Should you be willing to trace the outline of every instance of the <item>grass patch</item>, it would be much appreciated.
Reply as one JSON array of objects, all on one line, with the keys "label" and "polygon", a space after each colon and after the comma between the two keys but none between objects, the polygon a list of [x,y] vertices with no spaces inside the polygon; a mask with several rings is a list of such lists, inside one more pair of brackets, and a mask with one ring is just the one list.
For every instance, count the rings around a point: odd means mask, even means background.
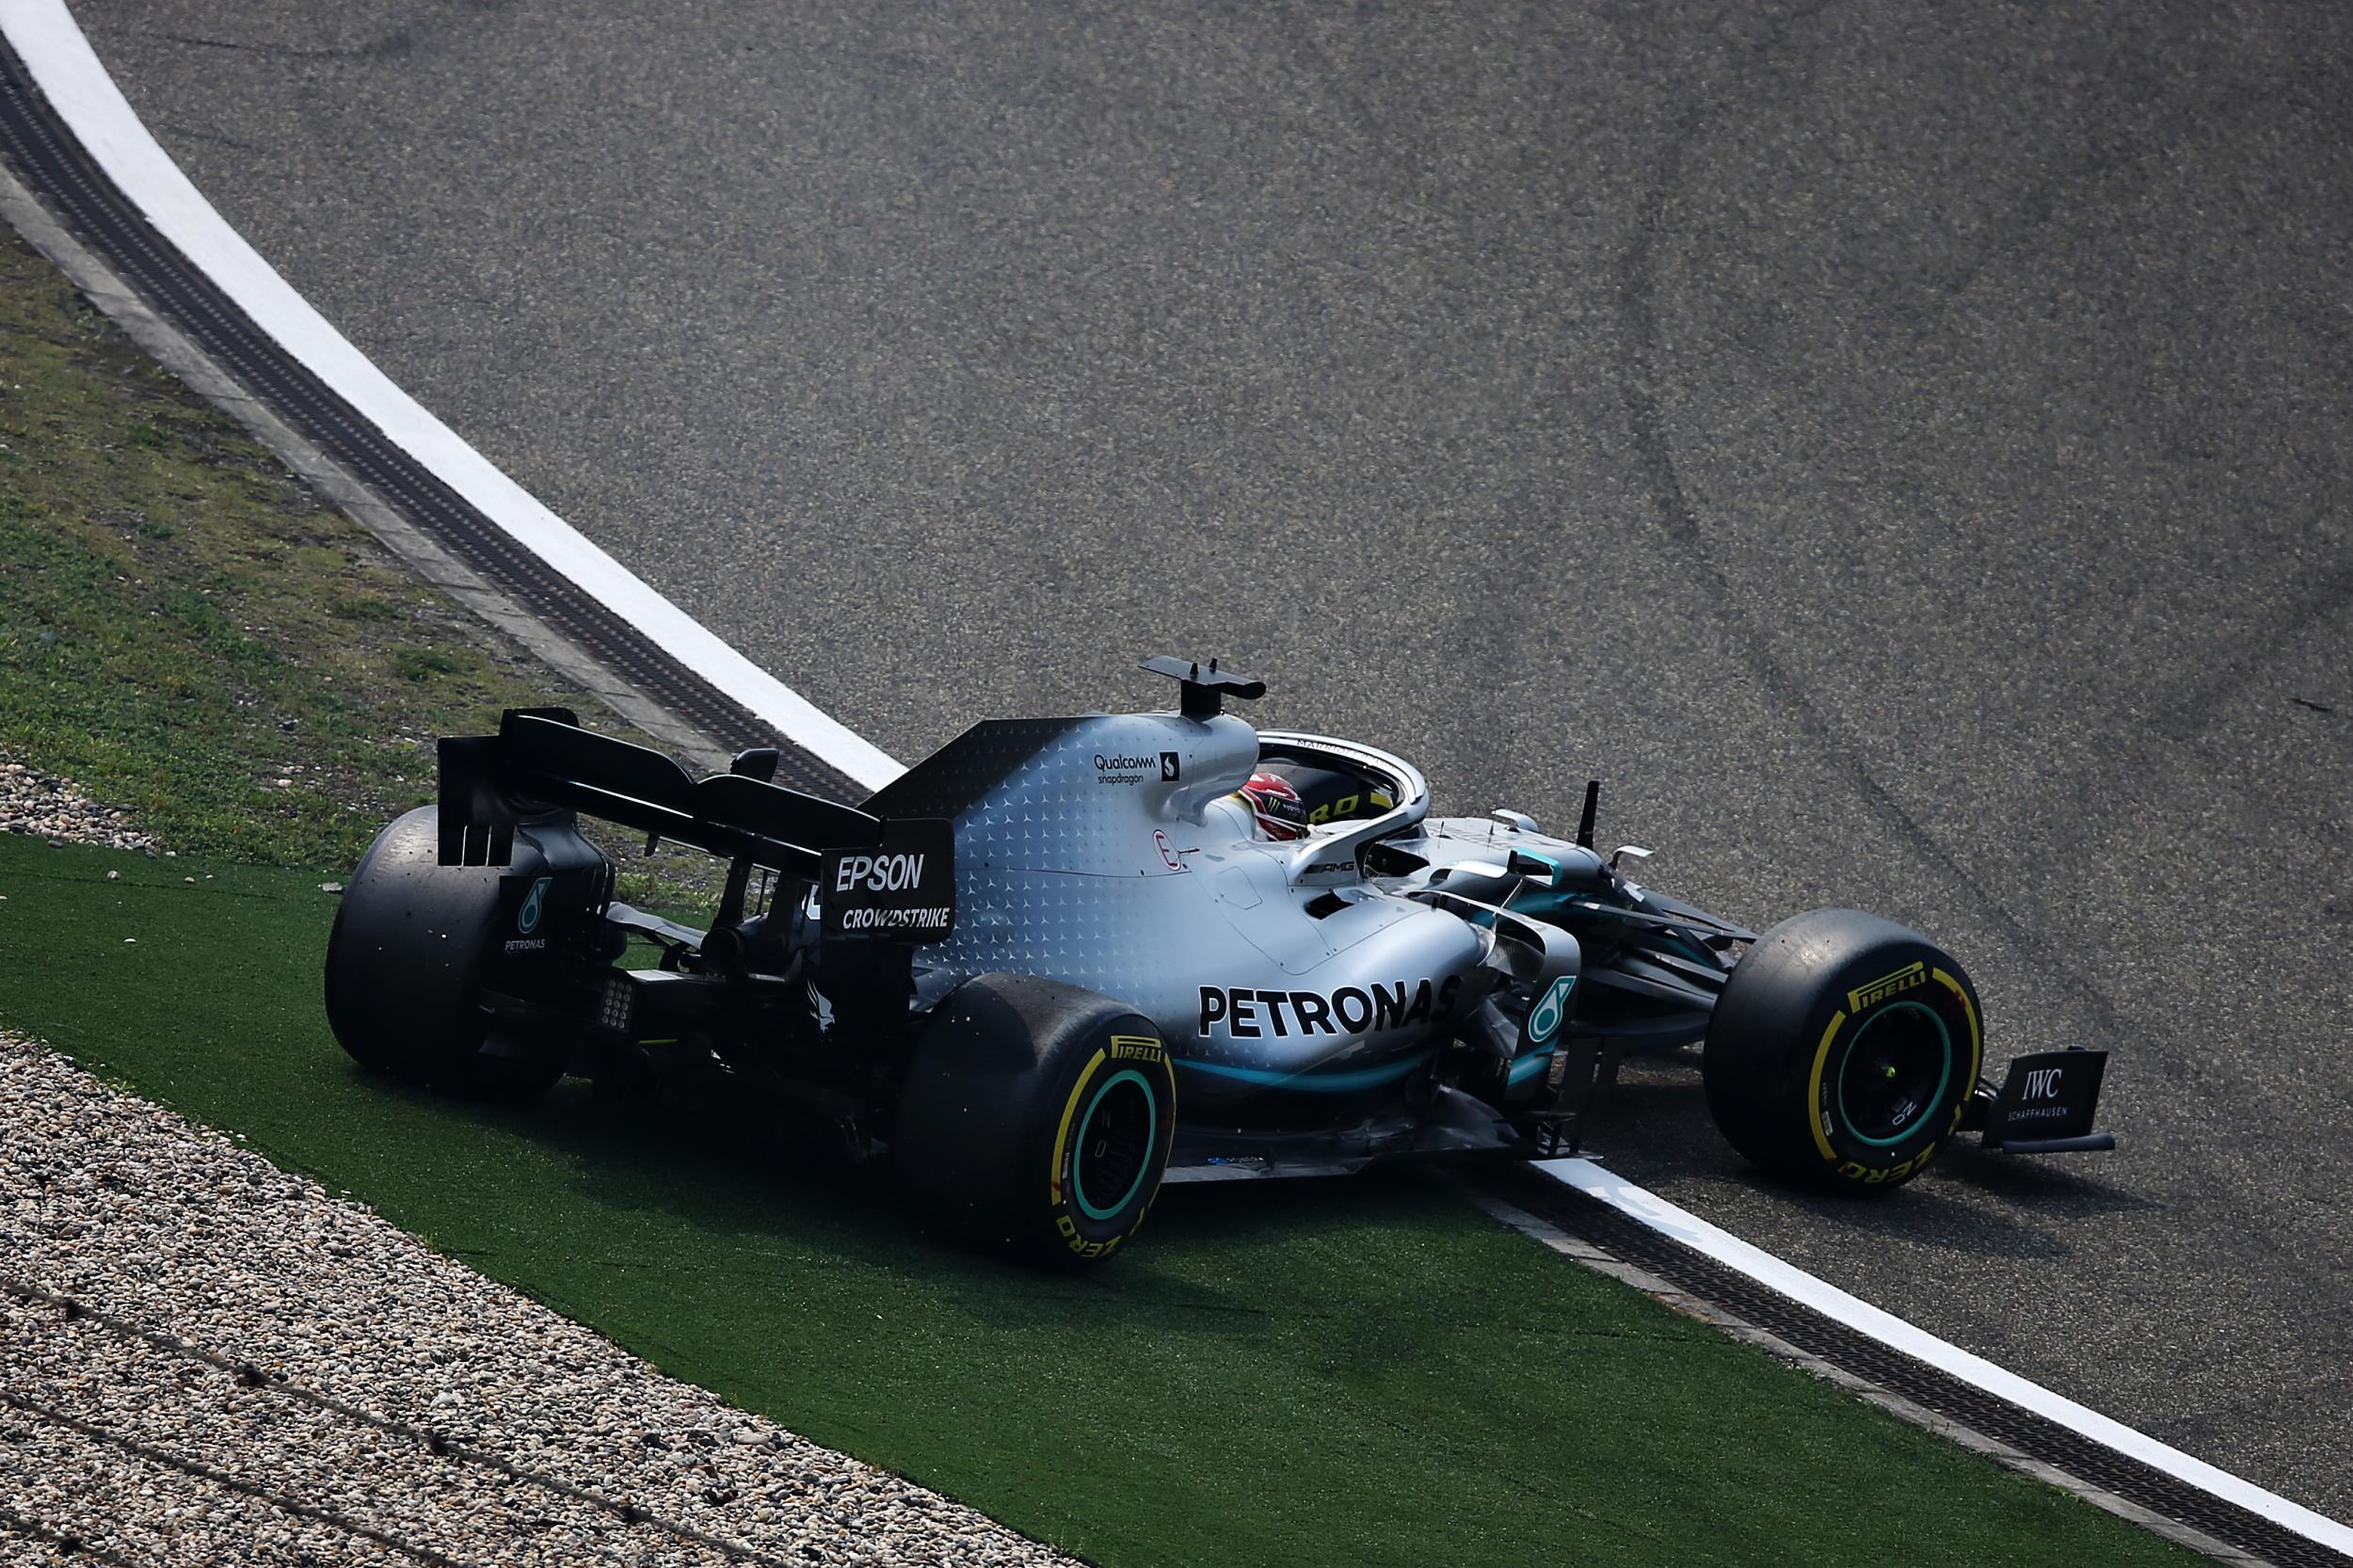
[{"label": "grass patch", "polygon": [[[127,808],[142,828],[177,851],[264,864],[348,868],[389,817],[431,796],[436,738],[491,728],[501,708],[568,702],[608,730],[645,740],[412,577],[362,529],[315,498],[232,424],[138,353],[34,253],[13,238],[0,242],[0,751],[72,778],[92,800]],[[631,896],[676,904],[711,885],[699,856],[637,865],[616,844],[632,873]]]},{"label": "grass patch", "polygon": [[1172,1189],[1137,1250],[1096,1276],[1073,1280],[998,1266],[922,1242],[854,1176],[776,1152],[741,1107],[690,1104],[651,1126],[615,1121],[576,1083],[520,1112],[490,1112],[405,1091],[353,1068],[326,1033],[318,1000],[320,959],[334,904],[308,872],[141,858],[0,837],[0,1017],[207,1123],[245,1132],[271,1159],[364,1197],[393,1222],[731,1400],[962,1498],[1020,1528],[1107,1564],[1852,1562],[2176,1562],[2181,1553],[2061,1494],[2019,1480],[1564,1260],[1401,1176],[1254,1191]]}]

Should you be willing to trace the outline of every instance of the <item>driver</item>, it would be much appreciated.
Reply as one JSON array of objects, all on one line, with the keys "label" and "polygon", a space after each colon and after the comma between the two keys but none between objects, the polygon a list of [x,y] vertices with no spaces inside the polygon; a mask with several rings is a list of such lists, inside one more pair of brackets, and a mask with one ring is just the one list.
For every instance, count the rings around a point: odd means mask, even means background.
[{"label": "driver", "polygon": [[1254,773],[1236,796],[1249,811],[1260,836],[1278,841],[1305,839],[1309,827],[1307,808],[1298,790],[1289,780],[1264,770]]}]

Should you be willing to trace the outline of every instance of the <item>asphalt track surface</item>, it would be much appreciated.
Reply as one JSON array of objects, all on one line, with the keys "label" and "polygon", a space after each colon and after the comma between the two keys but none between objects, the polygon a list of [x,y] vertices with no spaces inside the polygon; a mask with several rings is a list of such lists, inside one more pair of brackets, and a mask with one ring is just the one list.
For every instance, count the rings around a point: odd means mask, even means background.
[{"label": "asphalt track surface", "polygon": [[796,6],[79,0],[74,8],[136,108],[227,217],[393,378],[600,544],[830,713],[907,760],[982,714],[1158,704],[1135,655],[1211,652],[1273,682],[1258,720],[1361,735],[1417,759],[1446,808],[1516,805],[1565,825],[1589,771],[1607,777],[1603,836],[1658,847],[1652,881],[1757,925],[1808,905],[1849,903],[1922,926],[1963,957],[1988,1004],[1993,1057],[2074,1043],[2109,1047],[2112,1155],[2037,1163],[1960,1151],[1887,1202],[1817,1200],[1755,1179],[1712,1132],[1691,1072],[1637,1074],[1602,1140],[1616,1170],[1827,1279],[2152,1434],[2338,1518],[2353,1518],[2353,1095],[2346,788],[2353,772],[2353,11],[2307,4],[2029,7]]}]

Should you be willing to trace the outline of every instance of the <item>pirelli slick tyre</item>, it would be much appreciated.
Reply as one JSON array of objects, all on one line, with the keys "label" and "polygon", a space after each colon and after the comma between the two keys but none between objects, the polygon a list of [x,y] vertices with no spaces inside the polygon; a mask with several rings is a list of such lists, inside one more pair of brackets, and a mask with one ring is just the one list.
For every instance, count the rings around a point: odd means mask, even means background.
[{"label": "pirelli slick tyre", "polygon": [[1768,1170],[1851,1191],[1891,1189],[1918,1175],[1957,1128],[1978,1078],[1982,1055],[1981,1014],[1967,975],[1942,949],[1910,929],[1856,910],[1822,909],[1792,918],[1769,929],[1735,968],[1710,1019],[1702,1064],[1705,1093],[1717,1127],[1738,1152]]},{"label": "pirelli slick tyre", "polygon": [[568,1054],[560,1041],[489,1037],[479,996],[492,949],[501,935],[501,878],[515,871],[438,864],[438,806],[410,810],[383,829],[361,860],[343,896],[329,937],[325,972],[325,1001],[330,1028],[346,1052],[364,1065],[419,1085],[479,1099],[510,1102],[535,1097],[563,1075]]},{"label": "pirelli slick tyre", "polygon": [[1176,1086],[1171,1057],[1149,1020],[1095,993],[1048,979],[1000,974],[969,980],[932,1010],[915,1048],[895,1117],[891,1154],[900,1191],[925,1229],[975,1248],[1039,1263],[1080,1266],[1104,1261],[1136,1235],[1156,1195],[1168,1160],[1176,1119]]}]

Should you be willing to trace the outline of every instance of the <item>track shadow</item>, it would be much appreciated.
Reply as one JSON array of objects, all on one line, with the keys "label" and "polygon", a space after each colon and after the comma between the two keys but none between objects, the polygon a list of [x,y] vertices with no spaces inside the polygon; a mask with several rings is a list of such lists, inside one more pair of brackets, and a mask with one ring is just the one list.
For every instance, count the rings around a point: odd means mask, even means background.
[{"label": "track shadow", "polygon": [[2098,1155],[2048,1158],[2008,1154],[1984,1148],[1974,1140],[1955,1144],[1939,1157],[1943,1176],[2017,1202],[2061,1208],[2072,1215],[2091,1215],[2143,1211],[2163,1206],[2097,1175]]},{"label": "track shadow", "polygon": [[[612,1213],[652,1217],[686,1246],[724,1248],[732,1278],[788,1280],[812,1262],[921,1280],[971,1319],[1000,1324],[1049,1317],[1128,1324],[1182,1315],[1195,1333],[1225,1323],[1242,1333],[1265,1314],[1262,1297],[1240,1278],[1215,1279],[1196,1260],[1210,1252],[1246,1258],[1337,1227],[1378,1221],[1414,1206],[1446,1202],[1412,1165],[1376,1167],[1351,1177],[1178,1183],[1163,1188],[1140,1242],[1115,1268],[1061,1273],[984,1256],[920,1234],[895,1194],[887,1162],[855,1163],[827,1128],[731,1079],[671,1083],[657,1098],[619,1102],[573,1079],[530,1105],[504,1108],[453,1101],[365,1074],[368,1093],[396,1097],[420,1112],[521,1138],[563,1163],[570,1192]],[[2063,1258],[2075,1255],[2067,1222],[2150,1206],[2093,1176],[1958,1145],[1924,1179],[1894,1193],[1831,1193],[1777,1179],[1749,1167],[1715,1133],[1696,1075],[1645,1065],[1625,1079],[1590,1140],[1610,1165],[1647,1182],[1697,1178],[1793,1215],[1811,1231],[1869,1237],[1962,1256]],[[615,1268],[675,1266],[667,1261],[616,1256]]]},{"label": "track shadow", "polygon": [[[1922,1178],[1892,1191],[1823,1189],[1760,1172],[1726,1144],[1709,1116],[1694,1057],[1632,1064],[1587,1140],[1608,1164],[1648,1185],[1674,1187],[1689,1179],[1734,1190],[1743,1196],[1735,1208],[1759,1203],[1802,1217],[1809,1229],[1913,1244],[1968,1256],[2063,1258],[2076,1256],[2081,1222],[2155,1207],[2150,1201],[2102,1178],[2092,1166],[1985,1151],[1973,1133],[1952,1139]],[[1701,1212],[1738,1233],[1745,1229],[1737,1218],[1715,1212],[1700,1198]]]},{"label": "track shadow", "polygon": [[[454,1101],[353,1067],[369,1093],[390,1096],[414,1110],[524,1141],[566,1167],[568,1190],[607,1212],[649,1218],[694,1246],[725,1248],[731,1276],[789,1278],[814,1259],[833,1267],[920,1280],[963,1313],[994,1323],[1035,1322],[1044,1315],[1120,1323],[1183,1314],[1195,1333],[1230,1318],[1238,1330],[1265,1311],[1252,1296],[1162,1264],[1165,1256],[1213,1246],[1245,1252],[1298,1233],[1371,1216],[1412,1196],[1388,1176],[1272,1183],[1177,1184],[1163,1189],[1139,1243],[1112,1268],[1060,1272],[985,1256],[922,1235],[897,1197],[887,1162],[853,1162],[828,1130],[738,1083],[719,1082],[665,1092],[658,1101],[616,1105],[573,1079],[529,1104],[507,1107]],[[639,1265],[616,1255],[616,1268]]]}]

